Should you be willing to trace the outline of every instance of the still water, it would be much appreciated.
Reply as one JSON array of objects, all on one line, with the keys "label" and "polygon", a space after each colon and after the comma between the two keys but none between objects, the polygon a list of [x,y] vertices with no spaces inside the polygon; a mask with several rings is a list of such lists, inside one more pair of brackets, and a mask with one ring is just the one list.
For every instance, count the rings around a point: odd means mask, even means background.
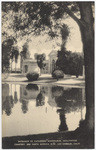
[{"label": "still water", "polygon": [[30,84],[26,85],[14,84],[3,84],[2,87],[2,112],[3,118],[2,116],[3,127],[3,131],[2,136],[4,137],[29,135],[36,134],[47,133],[65,131],[73,131],[79,127],[79,122],[84,119],[85,119],[86,110],[85,103],[85,89],[83,88],[75,88],[51,85],[38,85]]}]

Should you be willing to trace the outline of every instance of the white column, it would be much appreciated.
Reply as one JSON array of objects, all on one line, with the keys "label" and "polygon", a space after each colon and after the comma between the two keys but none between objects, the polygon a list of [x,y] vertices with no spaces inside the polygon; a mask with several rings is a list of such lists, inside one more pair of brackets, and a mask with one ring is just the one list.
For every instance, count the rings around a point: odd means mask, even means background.
[{"label": "white column", "polygon": [[85,66],[83,64],[83,78],[85,78]]}]

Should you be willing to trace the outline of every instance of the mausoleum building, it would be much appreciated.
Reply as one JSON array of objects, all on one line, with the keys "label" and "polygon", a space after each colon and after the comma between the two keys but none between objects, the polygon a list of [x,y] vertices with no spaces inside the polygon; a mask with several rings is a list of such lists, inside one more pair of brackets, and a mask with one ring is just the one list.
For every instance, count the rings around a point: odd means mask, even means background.
[{"label": "mausoleum building", "polygon": [[[37,63],[37,60],[30,58],[30,56],[31,55],[27,54],[27,58],[22,60],[22,57],[21,60],[21,70],[22,74],[26,74],[30,72],[36,72],[40,73],[40,70]],[[53,73],[51,72],[55,69],[56,65],[57,55],[57,51],[53,50],[52,50],[49,55],[48,54],[49,59],[44,61],[45,65],[46,64],[44,68],[44,69],[41,70],[41,73],[44,74],[48,74]]]}]

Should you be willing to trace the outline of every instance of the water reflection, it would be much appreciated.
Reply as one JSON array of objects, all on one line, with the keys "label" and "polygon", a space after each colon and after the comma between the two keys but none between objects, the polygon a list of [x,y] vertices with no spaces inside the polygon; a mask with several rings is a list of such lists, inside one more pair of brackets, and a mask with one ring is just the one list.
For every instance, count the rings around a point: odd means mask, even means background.
[{"label": "water reflection", "polygon": [[21,85],[20,88],[20,99],[23,100],[21,99],[25,100],[29,100],[27,101],[32,100],[36,100],[37,96],[39,93],[39,87],[38,86],[33,84],[34,85],[30,84],[26,85],[28,86],[24,85]]},{"label": "water reflection", "polygon": [[[4,127],[6,123],[6,133],[4,130],[3,135],[4,137],[8,136],[25,135],[31,134],[46,133],[60,131],[68,131],[75,130],[79,125],[80,121],[84,120],[85,118],[85,110],[86,112],[85,105],[85,89],[83,88],[69,88],[58,86],[53,86],[49,85],[47,86],[31,84],[25,85],[5,84],[3,84],[2,89],[2,100],[3,108],[2,106],[3,111],[3,115],[5,118],[3,124]],[[15,132],[12,128],[13,124],[15,127]]]},{"label": "water reflection", "polygon": [[28,109],[28,104],[29,102],[25,100],[21,100],[22,105],[21,106],[22,111],[24,114],[27,113]]},{"label": "water reflection", "polygon": [[36,106],[39,107],[37,106],[42,106],[46,103],[44,101],[45,99],[44,95],[41,90],[40,92],[37,96],[36,101]]},{"label": "water reflection", "polygon": [[38,91],[39,89],[39,87],[35,84],[28,84],[26,87],[27,91],[28,90]]},{"label": "water reflection", "polygon": [[5,100],[3,104],[3,107],[2,107],[5,112],[7,116],[10,116],[12,111],[12,109],[14,105],[14,100],[12,96],[6,96]]},{"label": "water reflection", "polygon": [[14,103],[16,104],[18,102],[17,91],[15,91],[14,94]]},{"label": "water reflection", "polygon": [[67,124],[66,123],[65,110],[63,109],[58,109],[57,112],[59,113],[60,119],[59,131],[64,131],[68,130]]}]

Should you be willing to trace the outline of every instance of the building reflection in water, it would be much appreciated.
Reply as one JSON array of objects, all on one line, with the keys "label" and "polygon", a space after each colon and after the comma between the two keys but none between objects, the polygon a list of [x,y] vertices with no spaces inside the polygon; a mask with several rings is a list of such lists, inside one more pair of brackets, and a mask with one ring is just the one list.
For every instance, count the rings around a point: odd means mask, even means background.
[{"label": "building reflection in water", "polygon": [[22,105],[21,106],[22,111],[23,113],[27,113],[28,109],[28,105],[29,101],[32,101],[30,100],[35,101],[36,101],[37,96],[39,93],[39,87],[37,85],[33,84],[28,84],[27,86],[25,85],[21,85],[20,88],[20,101]]},{"label": "building reflection in water", "polygon": [[15,91],[14,94],[14,103],[16,104],[18,102],[17,91]]},{"label": "building reflection in water", "polygon": [[[41,111],[39,108],[41,108],[43,112],[42,122],[43,120],[44,123],[50,119],[54,119],[50,117],[52,116],[47,116],[51,113],[50,112],[58,116],[56,122],[58,122],[58,126],[57,131],[67,131],[74,130],[79,126],[79,122],[85,119],[85,95],[85,89],[83,88],[69,88],[58,86],[53,86],[49,85],[47,86],[31,84],[25,85],[7,84],[3,84],[2,89],[2,101],[3,108],[2,106],[3,111],[7,116],[11,116],[12,111],[13,109],[16,113],[15,107],[16,109],[18,105],[18,109],[21,107],[22,113],[28,116],[28,112],[33,112],[35,118],[35,110],[39,117],[39,115]],[[46,133],[49,132],[49,130],[47,131],[46,129]],[[17,115],[19,111],[19,109],[18,111],[17,109]],[[46,124],[47,127],[49,125],[47,124]],[[50,127],[50,132],[51,132],[51,128]],[[33,104],[35,104],[34,106],[33,108]],[[75,121],[75,125],[74,123]]]}]

